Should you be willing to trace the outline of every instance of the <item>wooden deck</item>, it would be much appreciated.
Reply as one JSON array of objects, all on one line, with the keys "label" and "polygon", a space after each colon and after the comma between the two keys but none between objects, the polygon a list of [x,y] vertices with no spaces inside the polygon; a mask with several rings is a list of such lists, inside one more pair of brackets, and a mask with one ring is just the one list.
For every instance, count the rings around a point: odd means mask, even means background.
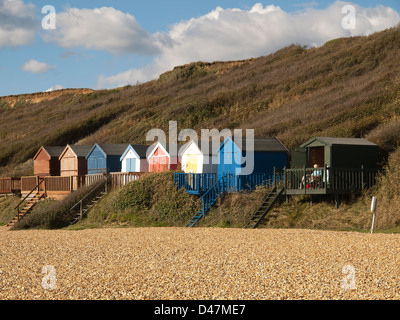
[{"label": "wooden deck", "polygon": [[318,195],[316,194],[329,195],[358,194],[365,190],[375,185],[376,181],[377,170],[373,169],[357,168],[334,168],[323,167],[319,168],[285,169],[283,181],[284,195]]},{"label": "wooden deck", "polygon": [[[144,173],[112,173],[110,174],[98,174],[78,176],[54,176],[44,177],[43,183],[41,183],[38,191],[42,192],[49,198],[61,199],[73,192],[86,185],[90,185],[102,179],[106,176],[111,176],[111,188],[119,188],[131,181],[133,181],[140,178]],[[19,184],[14,181],[14,188],[20,186],[16,193],[21,193],[23,196],[30,193],[39,183],[39,177],[35,176],[27,176],[18,178]],[[10,178],[2,178],[0,181],[0,193],[10,193]]]}]

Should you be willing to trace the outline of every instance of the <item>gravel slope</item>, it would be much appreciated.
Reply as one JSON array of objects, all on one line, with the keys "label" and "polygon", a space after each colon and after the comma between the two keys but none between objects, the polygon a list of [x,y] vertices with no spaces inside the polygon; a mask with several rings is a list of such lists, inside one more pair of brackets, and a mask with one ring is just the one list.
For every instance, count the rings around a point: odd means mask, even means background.
[{"label": "gravel slope", "polygon": [[[0,299],[275,299],[400,299],[400,235],[351,233],[302,230],[274,230],[156,228],[120,229],[98,229],[75,231],[45,231],[41,230],[9,232],[6,227],[0,227]],[[42,283],[43,278],[50,277],[42,272],[44,266],[53,266],[57,281],[49,280]],[[343,271],[343,267],[350,265],[354,270],[354,282],[349,281],[350,275]]]}]

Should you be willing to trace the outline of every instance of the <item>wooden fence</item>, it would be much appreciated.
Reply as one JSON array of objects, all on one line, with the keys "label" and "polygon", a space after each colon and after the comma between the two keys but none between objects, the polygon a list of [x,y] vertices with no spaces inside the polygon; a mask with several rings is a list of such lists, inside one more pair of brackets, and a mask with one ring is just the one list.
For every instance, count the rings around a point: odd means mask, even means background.
[{"label": "wooden fence", "polygon": [[18,178],[9,177],[5,178],[0,178],[0,194],[8,194],[17,193],[21,191],[21,178]]},{"label": "wooden fence", "polygon": [[111,180],[112,188],[119,188],[123,186],[132,181],[138,180],[141,177],[146,173],[136,172],[130,172],[128,173],[111,173]]},{"label": "wooden fence", "polygon": [[[98,174],[79,176],[64,176],[66,177],[54,176],[44,177],[45,182],[41,184],[40,191],[51,194],[67,194],[77,190],[86,185],[90,185],[98,181],[103,180],[106,176],[111,176],[111,188],[119,188],[128,183],[129,182],[139,179],[144,173],[112,173],[110,174]],[[37,185],[40,177],[34,176],[20,178],[19,182],[21,194],[25,194],[31,192]],[[9,190],[10,178],[5,178],[4,183],[0,182],[0,190],[2,190],[3,186]],[[17,186],[17,183],[13,184]]]}]

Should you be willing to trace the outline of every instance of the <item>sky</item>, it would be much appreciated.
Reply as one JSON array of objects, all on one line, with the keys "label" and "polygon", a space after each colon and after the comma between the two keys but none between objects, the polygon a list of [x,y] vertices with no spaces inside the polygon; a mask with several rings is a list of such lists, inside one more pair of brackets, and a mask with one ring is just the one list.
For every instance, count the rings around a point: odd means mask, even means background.
[{"label": "sky", "polygon": [[155,79],[161,74],[177,66],[197,61],[226,61],[252,58],[267,55],[291,44],[297,44],[309,47],[317,47],[332,39],[371,34],[398,25],[400,21],[400,0],[355,0],[350,2],[333,0],[224,0],[220,1],[156,0],[137,1],[133,0],[86,0],[54,1],[0,0],[0,96],[47,91],[68,88],[108,89],[126,85],[134,85]]}]

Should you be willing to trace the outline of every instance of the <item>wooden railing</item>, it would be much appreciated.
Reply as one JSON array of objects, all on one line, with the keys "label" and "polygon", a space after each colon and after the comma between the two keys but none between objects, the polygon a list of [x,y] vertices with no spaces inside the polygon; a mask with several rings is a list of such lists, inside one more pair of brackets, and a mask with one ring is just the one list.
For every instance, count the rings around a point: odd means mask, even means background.
[{"label": "wooden railing", "polygon": [[[98,174],[79,176],[64,176],[66,177],[54,176],[44,177],[44,181],[40,186],[40,190],[47,194],[50,193],[60,194],[73,192],[86,185],[90,185],[102,180],[106,177],[110,176],[111,184],[111,188],[119,188],[130,182],[138,179],[146,173],[130,173],[120,173],[102,174]],[[28,193],[39,183],[39,177],[32,176],[30,177],[22,177],[20,180],[20,185],[21,193],[24,194]],[[9,177],[4,184],[4,188],[9,189]],[[1,180],[0,181],[0,189],[2,187]]]},{"label": "wooden railing", "polygon": [[96,182],[101,181],[101,182],[85,195],[74,205],[71,207],[70,212],[72,212],[78,208],[79,208],[79,213],[81,218],[83,215],[83,208],[85,204],[93,198],[93,196],[97,196],[104,186],[104,192],[107,193],[108,191],[108,185],[111,179],[111,175],[101,175],[103,176],[101,180],[97,180]]},{"label": "wooden railing", "polygon": [[43,183],[45,180],[38,177],[37,178],[37,183],[30,191],[30,192],[25,195],[19,203],[15,206],[14,210],[17,210],[17,220],[19,223],[20,219],[21,212],[20,208],[23,203],[35,192],[39,193],[43,184]]},{"label": "wooden railing", "polygon": [[326,167],[314,168],[288,169],[284,169],[284,174],[285,194],[314,194],[318,193],[325,194],[343,194],[357,192],[367,189],[375,185],[376,181],[377,170],[364,168],[332,168],[325,166]]},{"label": "wooden railing", "polygon": [[123,173],[117,172],[119,173],[112,173],[110,174],[111,178],[111,184],[112,188],[119,188],[123,186],[132,181],[138,180],[141,177],[146,173],[142,172],[131,172]]},{"label": "wooden railing", "polygon": [[7,194],[16,193],[21,191],[21,178],[5,177],[7,178],[0,178],[0,194]]}]

